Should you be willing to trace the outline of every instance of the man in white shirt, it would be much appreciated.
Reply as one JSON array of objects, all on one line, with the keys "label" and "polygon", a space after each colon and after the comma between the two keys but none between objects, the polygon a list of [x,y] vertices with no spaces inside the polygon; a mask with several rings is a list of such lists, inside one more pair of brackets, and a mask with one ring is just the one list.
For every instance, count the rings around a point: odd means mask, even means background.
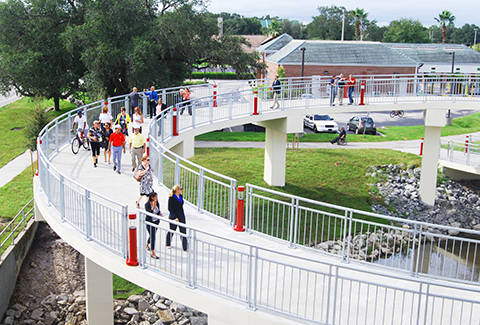
[{"label": "man in white shirt", "polygon": [[74,122],[70,131],[71,132],[73,132],[75,125],[78,125],[79,128],[82,129],[84,136],[85,139],[86,137],[88,144],[89,142],[89,140],[87,136],[89,130],[86,117],[83,114],[82,110],[78,110],[80,111],[77,111],[77,115],[74,120]]}]

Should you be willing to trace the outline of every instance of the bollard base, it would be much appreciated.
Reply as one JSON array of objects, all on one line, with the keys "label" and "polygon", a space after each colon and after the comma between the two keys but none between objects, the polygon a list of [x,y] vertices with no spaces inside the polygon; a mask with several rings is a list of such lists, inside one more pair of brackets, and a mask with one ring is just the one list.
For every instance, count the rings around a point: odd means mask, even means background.
[{"label": "bollard base", "polygon": [[133,261],[128,258],[126,261],[126,264],[129,266],[138,266],[139,264],[139,262],[137,261]]},{"label": "bollard base", "polygon": [[240,227],[236,225],[232,228],[236,231],[239,232],[245,232],[245,227]]}]

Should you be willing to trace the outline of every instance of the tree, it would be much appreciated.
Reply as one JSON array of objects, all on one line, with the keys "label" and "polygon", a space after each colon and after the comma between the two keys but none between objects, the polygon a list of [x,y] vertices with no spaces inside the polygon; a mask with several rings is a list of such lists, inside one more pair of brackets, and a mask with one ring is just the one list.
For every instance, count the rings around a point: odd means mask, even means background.
[{"label": "tree", "polygon": [[214,15],[215,17],[219,16],[223,18],[224,33],[232,35],[262,35],[262,26],[260,22],[257,18],[248,18],[235,13],[233,14],[223,12],[219,15]]},{"label": "tree", "polygon": [[408,43],[428,43],[429,41],[428,34],[426,30],[419,20],[407,19],[408,18],[403,18],[399,20],[392,21],[384,34],[382,42]]},{"label": "tree", "polygon": [[359,35],[361,32],[361,40],[363,40],[363,33],[364,29],[368,23],[368,18],[367,20],[368,13],[366,13],[364,9],[361,9],[357,7],[356,9],[349,12],[349,16],[350,15],[354,18],[355,26],[355,38],[357,42],[359,39]]},{"label": "tree", "polygon": [[22,96],[31,97],[39,96],[54,99],[55,111],[60,109],[59,101],[83,89],[80,80],[86,69],[80,60],[79,52],[69,51],[64,45],[64,32],[70,26],[83,23],[84,9],[89,0],[78,1],[56,0],[33,0],[26,2],[19,0],[8,0],[0,4],[0,91],[5,94],[13,89]]},{"label": "tree", "polygon": [[283,32],[284,33],[288,34],[294,38],[295,39],[302,39],[302,31],[303,25],[300,23],[294,22],[290,20],[286,19],[282,19],[280,22],[280,26]]},{"label": "tree", "polygon": [[439,23],[442,28],[442,43],[445,44],[445,38],[447,24],[449,26],[454,26],[455,15],[454,17],[450,11],[444,10],[439,16],[438,18],[434,17],[435,20]]},{"label": "tree", "polygon": [[272,36],[272,38],[274,38],[279,35],[283,33],[281,26],[280,28],[280,23],[276,20],[272,20],[270,24],[266,27],[262,28],[262,31],[264,35],[268,36]]},{"label": "tree", "polygon": [[[316,9],[319,11],[319,15],[313,17],[313,21],[307,25],[307,38],[310,39],[335,40],[340,40],[342,31],[343,8],[335,6],[328,7],[324,6],[321,6]],[[353,39],[354,33],[354,29],[351,24],[351,17],[347,15],[345,18],[345,32],[344,39]]]}]

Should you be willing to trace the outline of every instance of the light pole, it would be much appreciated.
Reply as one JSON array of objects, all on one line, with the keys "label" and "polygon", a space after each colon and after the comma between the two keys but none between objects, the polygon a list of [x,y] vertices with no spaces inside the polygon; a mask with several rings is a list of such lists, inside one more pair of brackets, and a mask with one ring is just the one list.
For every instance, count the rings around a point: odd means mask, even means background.
[{"label": "light pole", "polygon": [[454,74],[455,56],[455,52],[451,52],[448,54],[452,54],[452,63],[451,70],[451,74]]},{"label": "light pole", "polygon": [[342,30],[341,41],[344,41],[344,37],[345,23],[345,19],[346,9],[344,8],[342,8],[343,12],[342,26]]},{"label": "light pole", "polygon": [[302,79],[303,81],[304,73],[304,65],[305,53],[306,49],[305,47],[302,47],[298,49],[302,52],[302,57],[301,74]]},{"label": "light pole", "polygon": [[474,51],[476,46],[477,40],[477,34],[478,28],[474,28],[475,33],[474,40]]},{"label": "light pole", "polygon": [[[452,78],[451,95],[454,95],[455,88],[455,84],[453,79],[455,60],[455,52],[450,52],[447,54],[451,54],[452,56],[452,63],[451,70]],[[451,112],[450,108],[449,110],[448,108],[447,117],[447,125],[452,125]]]}]

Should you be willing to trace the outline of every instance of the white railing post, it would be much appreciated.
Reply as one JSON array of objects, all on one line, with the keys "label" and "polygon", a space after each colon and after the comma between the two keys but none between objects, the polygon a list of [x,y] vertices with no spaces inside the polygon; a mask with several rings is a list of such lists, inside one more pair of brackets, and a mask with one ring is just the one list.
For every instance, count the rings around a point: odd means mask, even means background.
[{"label": "white railing post", "polygon": [[68,112],[67,119],[68,128],[67,129],[67,134],[68,142],[70,143],[72,139],[72,135],[70,131],[72,127],[71,114],[71,112]]},{"label": "white railing post", "polygon": [[60,181],[59,179],[60,185],[60,213],[61,221],[64,222],[65,222],[65,195],[64,190],[65,186],[64,183],[64,175],[62,174],[60,174]]},{"label": "white railing post", "polygon": [[58,127],[58,119],[55,119],[55,150],[58,154],[59,150],[59,144]]},{"label": "white railing post", "polygon": [[90,191],[87,189],[85,189],[85,216],[86,232],[86,236],[87,240],[91,240],[92,230],[91,210],[91,206]]},{"label": "white railing post", "polygon": [[127,260],[128,255],[127,250],[128,252],[128,213],[127,208],[126,206],[122,206],[122,210],[121,227],[122,227],[121,234],[122,248],[123,258]]},{"label": "white railing post", "polygon": [[158,160],[157,177],[158,185],[163,184],[163,147],[159,146],[161,147],[155,149],[158,150]]},{"label": "white railing post", "polygon": [[176,159],[175,166],[174,183],[176,184],[180,184],[180,170],[181,168],[180,163],[180,159],[177,155]]},{"label": "white railing post", "polygon": [[295,230],[294,229],[296,228],[295,221],[296,211],[295,206],[296,202],[295,198],[292,198],[290,205],[290,209],[291,209],[290,213],[290,217],[289,236],[289,246],[290,248],[294,248],[295,246],[294,238],[295,234],[294,235]]},{"label": "white railing post", "polygon": [[453,158],[455,146],[455,142],[453,141],[449,142],[451,141],[448,142],[451,143],[450,154],[450,161],[453,161]]},{"label": "white railing post", "polygon": [[147,116],[148,114],[148,104],[149,104],[148,100],[149,96],[144,94],[142,98],[142,114],[143,116]]},{"label": "white railing post", "polygon": [[229,119],[232,119],[233,113],[233,98],[232,93],[230,93],[228,98],[229,106]]},{"label": "white railing post", "polygon": [[204,169],[202,168],[201,167],[199,171],[198,184],[197,203],[197,208],[200,213],[202,211],[204,206],[205,186],[204,173]]},{"label": "white railing post", "polygon": [[[124,98],[124,105],[126,109],[127,114],[131,114],[132,112],[130,110],[130,104],[129,97],[127,94]],[[110,113],[110,110],[109,111]]]},{"label": "white railing post", "polygon": [[[112,104],[111,99],[109,96],[107,105],[108,107],[108,111],[111,112],[112,112]],[[128,114],[128,111],[127,112]]]},{"label": "white railing post", "polygon": [[258,248],[250,246],[249,257],[248,280],[248,289],[247,300],[249,308],[253,310],[257,310],[257,279],[258,257]]}]

